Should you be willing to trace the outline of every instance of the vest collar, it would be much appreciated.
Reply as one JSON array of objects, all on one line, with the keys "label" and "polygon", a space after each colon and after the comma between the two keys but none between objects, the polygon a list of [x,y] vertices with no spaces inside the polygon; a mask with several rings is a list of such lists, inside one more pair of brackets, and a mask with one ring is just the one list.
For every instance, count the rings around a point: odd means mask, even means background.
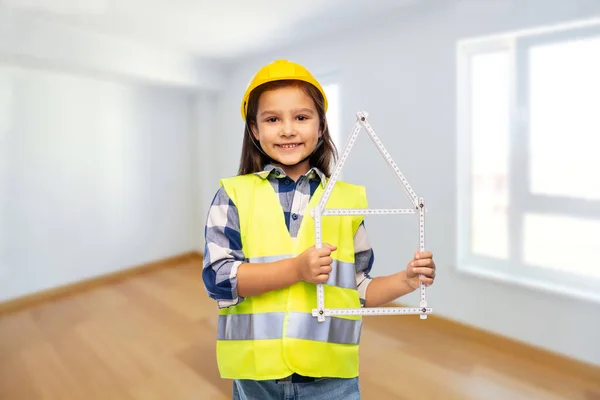
[{"label": "vest collar", "polygon": [[[275,166],[271,164],[267,164],[262,171],[256,172],[255,175],[263,179],[268,179],[269,177],[278,178],[285,177],[286,175],[282,168]],[[327,185],[327,178],[323,172],[319,168],[313,167],[304,175],[309,179],[319,179],[323,188]]]}]

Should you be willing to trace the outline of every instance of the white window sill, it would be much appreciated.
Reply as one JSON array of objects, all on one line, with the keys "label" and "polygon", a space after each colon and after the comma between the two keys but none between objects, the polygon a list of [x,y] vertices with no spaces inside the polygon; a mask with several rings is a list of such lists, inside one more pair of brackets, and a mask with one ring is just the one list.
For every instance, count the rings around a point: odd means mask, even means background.
[{"label": "white window sill", "polygon": [[553,295],[557,295],[573,299],[600,304],[600,288],[586,287],[563,285],[537,279],[533,279],[522,275],[516,276],[503,272],[484,267],[468,265],[469,266],[460,266],[456,267],[456,271],[461,274],[483,279],[531,289]]}]

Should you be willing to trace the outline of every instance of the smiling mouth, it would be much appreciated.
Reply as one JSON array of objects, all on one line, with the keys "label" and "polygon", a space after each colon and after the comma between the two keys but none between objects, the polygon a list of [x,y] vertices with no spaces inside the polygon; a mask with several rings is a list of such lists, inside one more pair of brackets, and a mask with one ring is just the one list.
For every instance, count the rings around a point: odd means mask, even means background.
[{"label": "smiling mouth", "polygon": [[301,145],[298,143],[294,144],[280,144],[276,146],[283,148],[284,149],[293,149],[298,147]]}]

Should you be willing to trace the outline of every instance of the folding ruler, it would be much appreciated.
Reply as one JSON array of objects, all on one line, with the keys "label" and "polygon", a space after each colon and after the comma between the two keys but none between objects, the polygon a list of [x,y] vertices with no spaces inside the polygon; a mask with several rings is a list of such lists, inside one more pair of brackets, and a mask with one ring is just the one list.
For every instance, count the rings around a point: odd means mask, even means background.
[{"label": "folding ruler", "polygon": [[[357,120],[352,134],[342,155],[339,160],[331,177],[327,184],[320,202],[311,212],[315,222],[315,230],[316,248],[322,248],[322,217],[331,216],[366,215],[405,214],[418,214],[420,231],[419,238],[419,248],[422,253],[425,249],[424,217],[425,210],[423,198],[418,197],[368,122],[366,112],[362,111],[357,113]],[[374,143],[404,187],[406,193],[414,208],[406,209],[325,209],[326,205],[343,167],[360,131],[361,127],[365,129]],[[317,318],[319,322],[324,322],[326,317],[342,315],[420,315],[420,319],[426,319],[428,314],[432,314],[432,309],[427,306],[426,284],[420,282],[420,302],[419,307],[374,307],[331,309],[324,308],[324,284],[317,284],[317,300],[318,308],[313,310],[312,315]]]}]

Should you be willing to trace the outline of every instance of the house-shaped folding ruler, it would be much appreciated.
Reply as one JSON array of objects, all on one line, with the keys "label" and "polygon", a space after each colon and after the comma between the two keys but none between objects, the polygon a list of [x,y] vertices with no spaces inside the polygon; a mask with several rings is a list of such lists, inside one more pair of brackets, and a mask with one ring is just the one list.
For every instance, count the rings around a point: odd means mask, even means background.
[{"label": "house-shaped folding ruler", "polygon": [[[424,251],[425,240],[424,223],[425,208],[423,198],[418,197],[376,134],[367,121],[367,112],[357,112],[357,120],[353,132],[338,162],[330,179],[327,184],[319,204],[311,212],[315,222],[315,230],[316,248],[322,248],[322,218],[332,215],[340,216],[347,215],[373,215],[396,214],[416,214],[418,218],[420,231],[419,238],[419,250]],[[327,203],[347,158],[362,127],[364,128],[386,161],[402,184],[413,208],[404,209],[326,209]],[[317,308],[313,310],[312,316],[317,317],[319,322],[324,322],[326,317],[342,315],[420,315],[420,319],[426,319],[428,314],[432,314],[432,309],[427,306],[427,294],[425,284],[420,283],[420,302],[419,307],[366,307],[358,308],[330,309],[325,308],[323,284],[317,284]]]}]

